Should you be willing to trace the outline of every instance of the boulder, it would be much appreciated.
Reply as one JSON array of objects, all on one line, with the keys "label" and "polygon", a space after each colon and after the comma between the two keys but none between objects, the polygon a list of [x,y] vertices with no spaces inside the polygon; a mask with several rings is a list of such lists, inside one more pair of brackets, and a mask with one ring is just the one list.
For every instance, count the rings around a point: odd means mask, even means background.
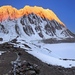
[{"label": "boulder", "polygon": [[3,41],[3,38],[0,38],[0,41]]}]

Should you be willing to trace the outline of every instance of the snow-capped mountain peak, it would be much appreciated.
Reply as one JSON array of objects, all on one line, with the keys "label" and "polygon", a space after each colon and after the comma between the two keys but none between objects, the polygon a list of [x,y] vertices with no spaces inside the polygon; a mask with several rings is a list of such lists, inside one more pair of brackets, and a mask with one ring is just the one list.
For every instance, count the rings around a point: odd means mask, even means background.
[{"label": "snow-capped mountain peak", "polygon": [[10,17],[10,19],[13,19],[22,17],[24,15],[28,15],[32,13],[33,13],[43,18],[46,18],[50,20],[55,20],[61,24],[64,25],[58,18],[54,13],[52,10],[41,8],[43,7],[33,6],[35,7],[30,6],[26,6],[23,8],[19,10],[18,10],[15,8],[11,6],[7,5],[8,6],[4,6],[0,7],[0,13],[1,17],[0,15],[0,21],[4,20]]},{"label": "snow-capped mountain peak", "polygon": [[12,37],[10,38],[19,36],[23,35],[31,40],[39,40],[53,38],[59,39],[66,38],[71,38],[75,37],[70,34],[72,33],[69,33],[69,32],[65,26],[63,26],[55,20],[49,20],[46,18],[44,18],[44,19],[39,16],[35,15],[37,14],[32,13],[28,15],[24,15],[23,17],[16,19],[11,20],[9,17],[8,19],[1,22],[0,23],[0,35],[4,37],[4,36],[8,36]]}]

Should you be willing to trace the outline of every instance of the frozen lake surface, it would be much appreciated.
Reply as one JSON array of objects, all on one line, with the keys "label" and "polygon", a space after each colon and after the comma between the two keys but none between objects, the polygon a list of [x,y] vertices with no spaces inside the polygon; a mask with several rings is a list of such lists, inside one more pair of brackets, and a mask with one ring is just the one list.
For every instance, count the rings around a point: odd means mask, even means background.
[{"label": "frozen lake surface", "polygon": [[67,59],[75,59],[75,43],[66,43],[52,44],[48,44],[40,43],[36,43],[37,46],[40,46],[40,48],[39,48],[32,46],[33,50],[32,48],[32,51],[28,51],[28,53],[29,53],[36,57],[44,62],[49,64],[62,66],[66,68],[68,67],[72,67],[75,66],[75,61],[69,60],[65,60],[67,61],[63,60],[62,60],[58,58]]},{"label": "frozen lake surface", "polygon": [[62,43],[58,44],[47,44],[43,46],[51,50],[52,51],[51,56],[59,58],[66,58],[71,59],[75,59],[75,43]]}]

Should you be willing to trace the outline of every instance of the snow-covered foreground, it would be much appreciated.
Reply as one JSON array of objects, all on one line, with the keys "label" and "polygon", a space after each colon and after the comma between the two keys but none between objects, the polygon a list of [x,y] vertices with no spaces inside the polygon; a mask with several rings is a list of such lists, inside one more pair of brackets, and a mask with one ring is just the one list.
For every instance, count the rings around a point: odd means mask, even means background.
[{"label": "snow-covered foreground", "polygon": [[[66,43],[52,44],[46,44],[36,41],[31,41],[31,43],[28,39],[27,41],[22,39],[24,39],[24,37],[20,37],[22,38],[18,37],[17,40],[18,43],[11,43],[14,44],[15,47],[19,47],[19,46],[24,49],[30,54],[31,54],[39,59],[44,62],[50,64],[55,65],[62,66],[66,68],[68,67],[72,67],[75,66],[75,47],[75,43]],[[25,44],[28,45],[30,48],[25,47],[24,43]],[[64,59],[74,59],[73,61],[71,60],[61,60]],[[1,56],[1,51],[0,54]]]},{"label": "snow-covered foreground", "polygon": [[75,48],[75,43],[68,43],[54,44],[42,44],[43,43],[39,44],[39,47],[41,45],[41,47],[39,48],[36,47],[36,48],[33,47],[32,51],[28,51],[28,53],[29,53],[36,57],[44,62],[49,64],[62,66],[66,68],[68,67],[72,67],[75,66],[75,61],[69,60],[65,60],[67,61],[59,59],[59,58],[66,59],[64,58],[69,59],[75,59],[75,50],[74,46]]},{"label": "snow-covered foreground", "polygon": [[[65,60],[67,61],[61,59],[75,59],[75,43],[66,43],[52,44],[46,44],[39,42],[38,44],[38,41],[31,41],[31,43],[28,39],[27,41],[22,39],[26,39],[23,37],[20,38],[19,36],[17,39],[17,42],[20,42],[16,44],[14,43],[13,42],[14,46],[19,47],[20,46],[22,48],[26,49],[28,53],[29,53],[36,57],[42,61],[49,64],[61,66],[66,67],[66,68],[69,67],[75,66],[75,61],[69,60]],[[28,45],[31,49],[25,47],[24,44]],[[0,54],[1,56],[1,51]]]},{"label": "snow-covered foreground", "polygon": [[[55,65],[62,66],[66,68],[75,66],[75,47],[75,43],[66,43],[52,44],[46,44],[39,42],[38,44],[38,41],[34,41],[30,42],[29,41],[27,42],[23,40],[22,39],[24,38],[19,38],[18,37],[17,42],[21,42],[20,43],[16,45],[17,44],[13,44],[17,47],[19,47],[20,45],[20,47],[25,49],[25,51],[26,49],[28,53],[36,57],[42,61],[49,64]],[[24,44],[28,45],[31,49],[25,47]],[[73,61],[71,60],[61,60],[64,59],[74,59]]]}]

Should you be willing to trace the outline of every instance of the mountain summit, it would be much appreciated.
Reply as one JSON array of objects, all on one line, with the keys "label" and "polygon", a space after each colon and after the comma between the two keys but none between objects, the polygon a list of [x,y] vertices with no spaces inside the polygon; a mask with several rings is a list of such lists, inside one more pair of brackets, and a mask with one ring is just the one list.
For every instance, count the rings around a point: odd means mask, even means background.
[{"label": "mountain summit", "polygon": [[26,6],[22,9],[18,10],[15,8],[11,6],[3,6],[1,7],[0,8],[0,20],[4,20],[8,18],[9,17],[12,19],[19,18],[23,16],[23,15],[27,15],[33,13],[43,18],[46,18],[50,20],[55,20],[61,24],[64,25],[58,18],[54,13],[52,10],[41,8],[43,7],[33,6],[35,7],[30,6]]},{"label": "mountain summit", "polygon": [[72,39],[74,38],[75,40],[75,34],[74,34],[68,29],[67,28],[58,18],[52,11],[48,9],[44,9],[41,7],[33,6],[35,7],[27,6],[26,6],[22,9],[18,10],[15,8],[11,6],[4,6],[0,7],[0,38],[3,38],[3,40],[10,41],[15,38],[17,38],[17,36],[21,38],[22,38],[27,41],[38,40],[45,40],[49,39],[50,40],[51,38],[51,43],[53,38],[55,40],[53,41],[58,40],[68,39]]}]

